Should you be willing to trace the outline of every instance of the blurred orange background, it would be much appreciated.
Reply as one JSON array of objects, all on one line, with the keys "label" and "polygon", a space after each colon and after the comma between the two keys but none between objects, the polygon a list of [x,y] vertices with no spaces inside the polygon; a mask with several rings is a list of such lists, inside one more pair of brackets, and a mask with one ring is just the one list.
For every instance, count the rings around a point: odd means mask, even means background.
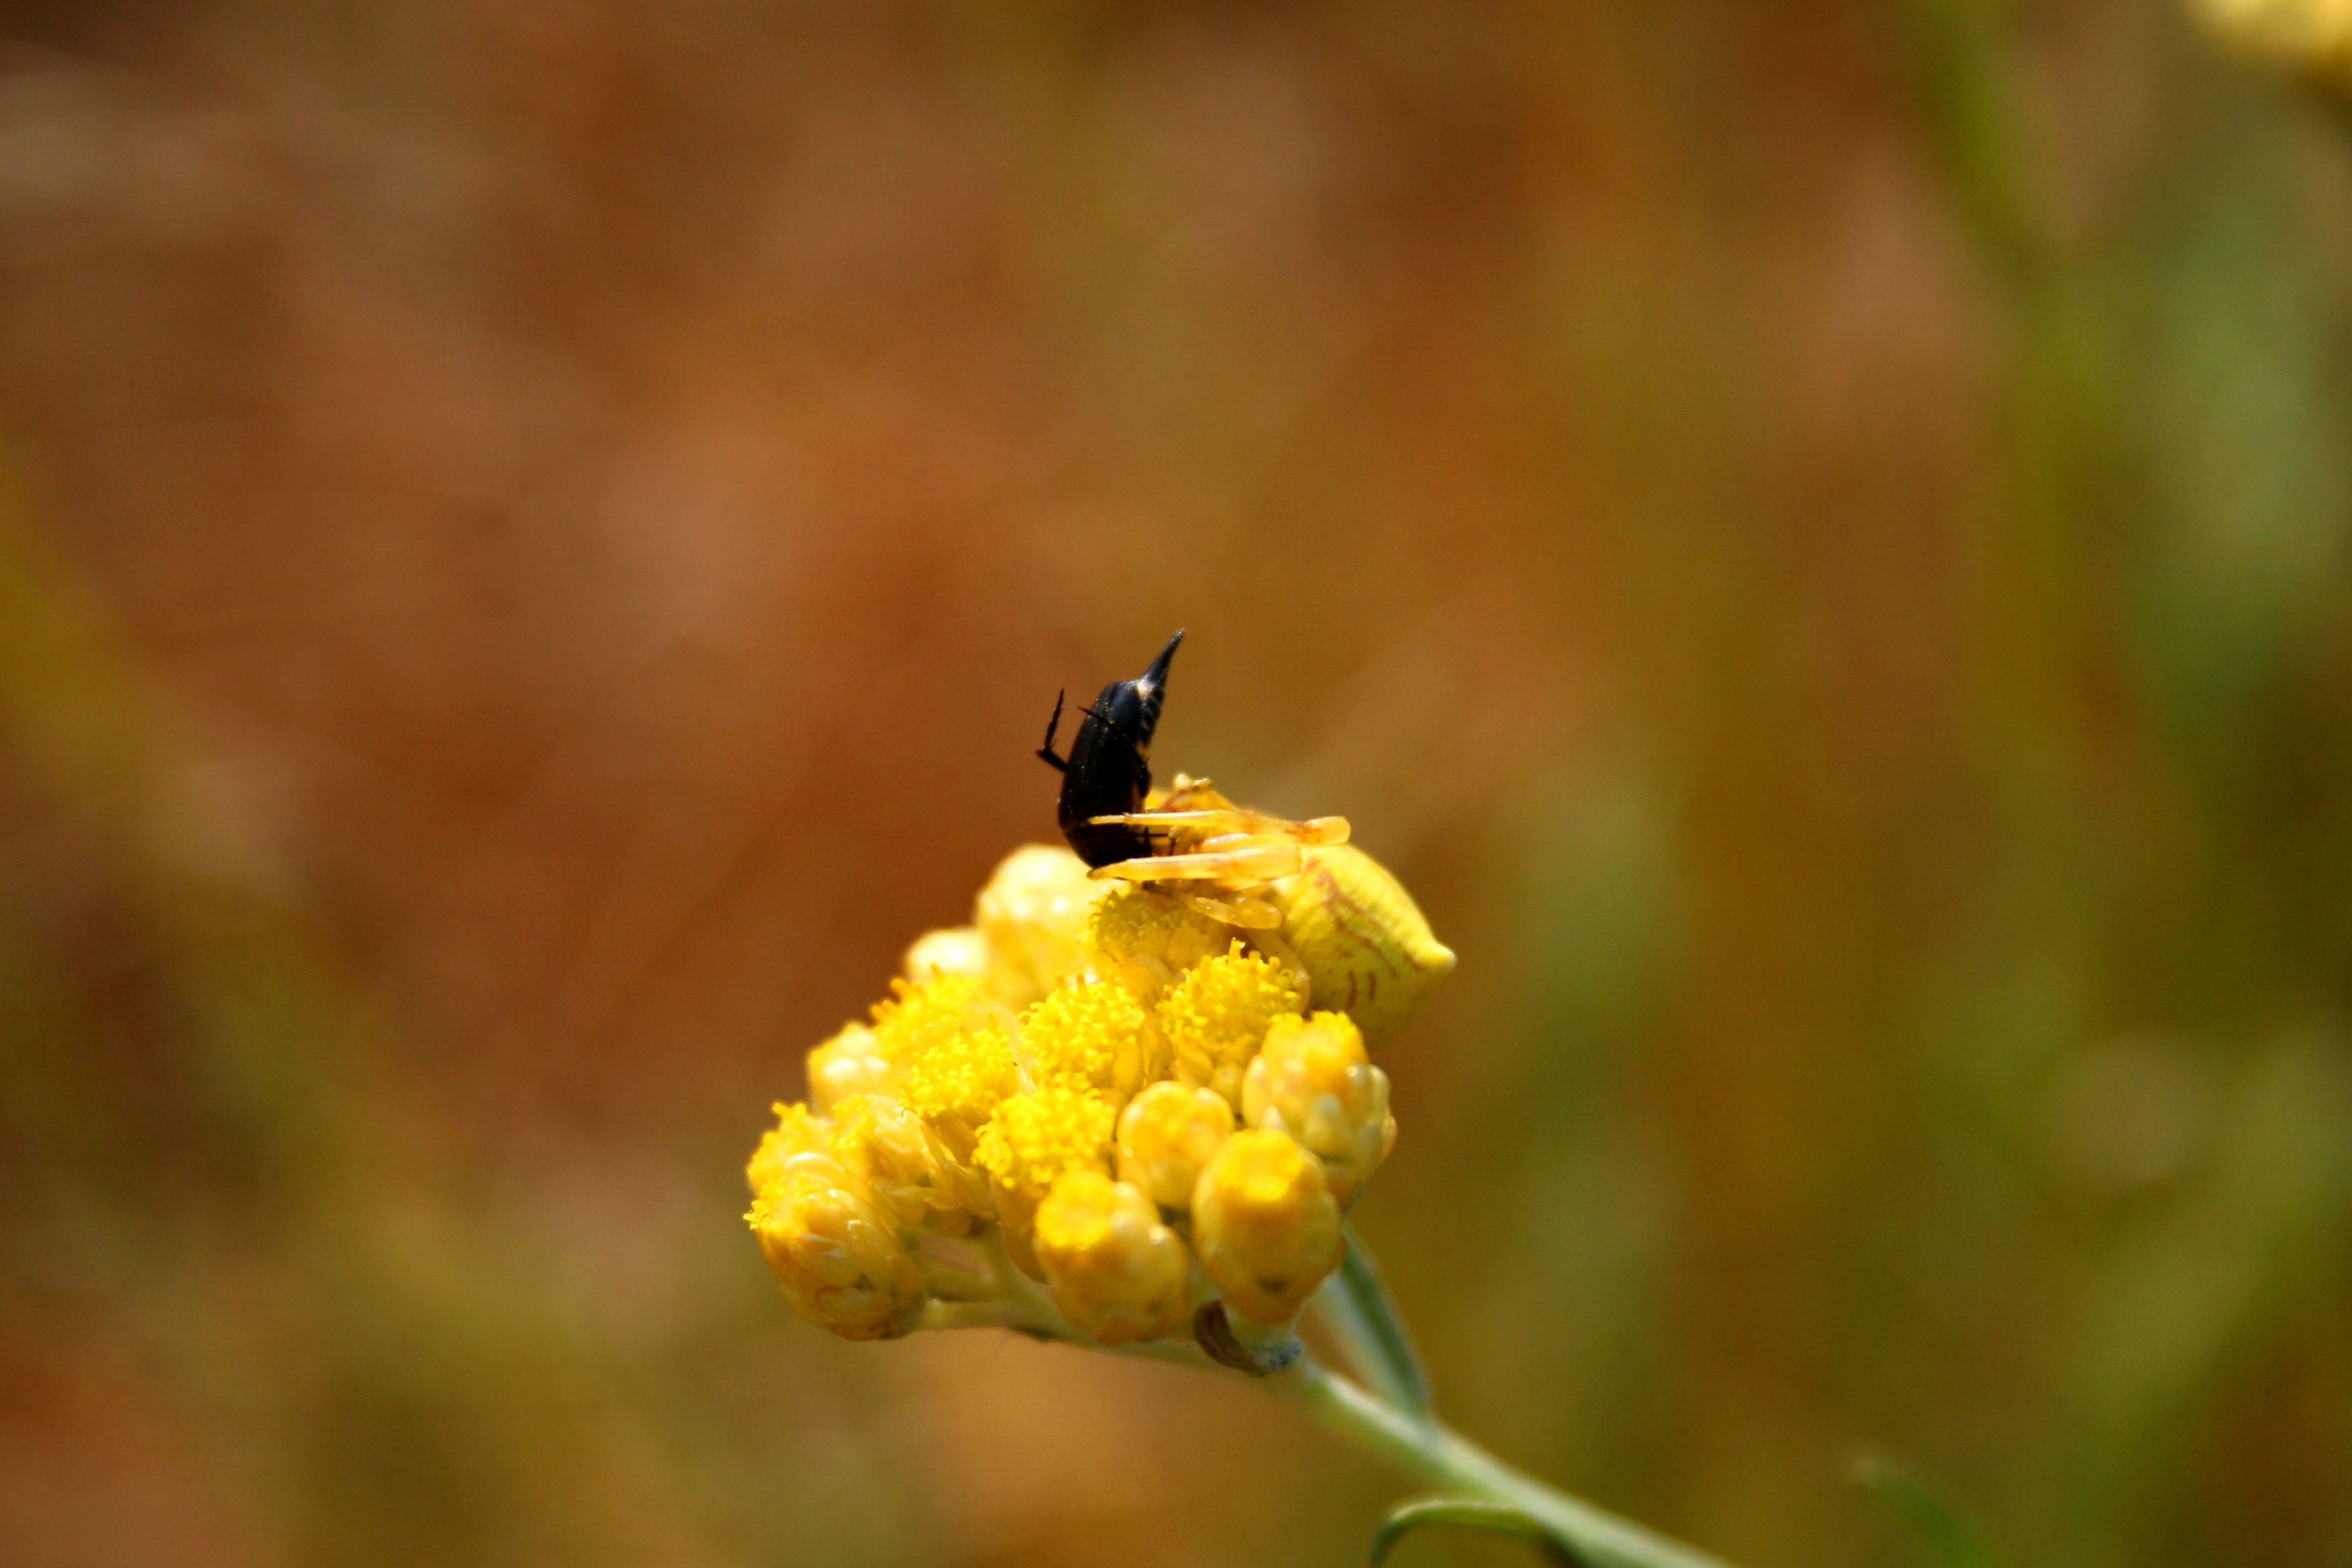
[{"label": "blurred orange background", "polygon": [[[1419,1331],[1449,1416],[1513,1462],[1754,1567],[1928,1561],[1852,1476],[1858,1453],[1894,1454],[2020,1564],[2352,1563],[2352,142],[2338,110],[2214,55],[2166,5],[1795,4],[530,5],[245,2],[13,6],[0,44],[0,1558],[16,1564],[1228,1564],[1354,1561],[1402,1483],[1242,1386],[974,1333],[852,1346],[791,1318],[741,1225],[740,1163],[810,1046],[879,996],[906,942],[956,921],[1005,850],[1052,835],[1055,778],[1031,756],[1057,689],[1087,695],[1188,626],[1154,756],[1276,812],[1338,814],[1415,889],[1462,971],[1385,1061],[1403,1135],[1358,1220]],[[1517,1562],[1517,1549],[1427,1536],[1398,1563]]]}]

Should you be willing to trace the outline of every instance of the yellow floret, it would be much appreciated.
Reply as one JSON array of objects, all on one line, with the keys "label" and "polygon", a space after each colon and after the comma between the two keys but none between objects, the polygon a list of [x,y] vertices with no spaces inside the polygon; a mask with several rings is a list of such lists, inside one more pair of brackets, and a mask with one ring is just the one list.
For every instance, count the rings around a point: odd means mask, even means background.
[{"label": "yellow floret", "polygon": [[1213,1090],[1164,1080],[1148,1087],[1129,1104],[1119,1120],[1116,1150],[1118,1178],[1142,1191],[1164,1211],[1181,1211],[1189,1208],[1199,1174],[1235,1128],[1234,1113],[1224,1099]]},{"label": "yellow floret", "polygon": [[1007,1009],[971,976],[948,975],[918,986],[894,980],[896,997],[875,1007],[877,1049],[897,1069],[892,1096],[922,1121],[940,1167],[940,1184],[968,1208],[984,1210],[986,1184],[971,1161],[981,1130],[1002,1100],[1020,1087],[1011,1043],[1012,1018]]},{"label": "yellow floret", "polygon": [[1344,1014],[1319,1010],[1307,1018],[1280,1017],[1270,1027],[1258,1056],[1248,1065],[1244,1082],[1243,1110],[1251,1127],[1285,1130],[1322,1161],[1334,1197],[1343,1209],[1350,1205],[1393,1145],[1396,1133],[1386,1074],[1368,1062],[1363,1040],[1355,1024]]},{"label": "yellow floret", "polygon": [[883,1055],[874,1029],[853,1021],[807,1055],[807,1073],[811,1103],[818,1111],[829,1113],[835,1103],[850,1095],[890,1091],[898,1075],[898,1066]]},{"label": "yellow floret", "polygon": [[1124,883],[1090,909],[1082,939],[1097,957],[1098,972],[1117,979],[1146,1005],[1157,1002],[1179,975],[1208,957],[1223,952],[1232,938],[1231,929],[1166,897]]},{"label": "yellow floret", "polygon": [[990,1177],[993,1205],[1011,1258],[1032,1278],[1043,1278],[1031,1247],[1030,1232],[1036,1208],[1057,1178],[1071,1170],[1092,1169],[1107,1173],[1116,1111],[1107,1101],[1090,1092],[1051,1086],[1004,1100],[981,1135],[973,1160]]},{"label": "yellow floret", "polygon": [[919,1270],[890,1224],[852,1178],[828,1159],[803,1155],[761,1187],[747,1217],[790,1305],[806,1320],[844,1338],[860,1340],[893,1338],[909,1331],[926,1297]]},{"label": "yellow floret", "polygon": [[1160,1221],[1151,1201],[1133,1186],[1114,1182],[1095,1169],[1080,1169],[1063,1173],[1035,1213],[1034,1249],[1056,1304],[1072,1323],[1107,1345],[1165,1337],[1181,1331],[1187,1321],[1188,1256],[1181,1240]]},{"label": "yellow floret", "polygon": [[845,1098],[836,1105],[831,1150],[843,1165],[864,1181],[877,1205],[902,1226],[923,1226],[948,1234],[961,1234],[988,1209],[986,1187],[968,1165],[950,1157],[927,1125],[909,1109],[887,1096],[859,1096]]},{"label": "yellow floret", "polygon": [[1022,1015],[1020,1056],[1028,1080],[1035,1087],[1053,1085],[1093,1091],[1122,1103],[1160,1073],[1162,1046],[1148,1015],[1124,987],[1106,982],[1083,979],[1063,984]]},{"label": "yellow floret", "polygon": [[1237,939],[1226,953],[1208,958],[1186,973],[1161,1001],[1156,1012],[1158,1023],[1171,1049],[1176,1078],[1190,1085],[1213,1089],[1237,1108],[1244,1069],[1276,1017],[1298,1015],[1303,1007],[1292,977],[1277,962],[1244,951]]},{"label": "yellow floret", "polygon": [[947,975],[917,986],[895,980],[896,999],[876,1005],[876,1032],[878,1052],[898,1068],[898,1098],[926,1120],[954,1120],[976,1129],[1016,1085],[1007,1012],[971,976]]},{"label": "yellow floret", "polygon": [[990,995],[982,981],[971,975],[950,973],[917,984],[899,978],[891,981],[892,997],[876,1005],[873,1011],[877,1050],[885,1058],[903,1068],[915,1066],[934,1051],[973,1031],[1003,1030],[1007,1011]]},{"label": "yellow floret", "polygon": [[1233,1310],[1267,1325],[1288,1322],[1340,1260],[1343,1248],[1339,1206],[1331,1195],[1320,1162],[1286,1133],[1274,1129],[1252,1129],[1236,1133],[1225,1142],[1198,1180],[1192,1205],[1193,1242],[1204,1271]]},{"label": "yellow floret", "polygon": [[1031,1005],[1066,979],[1084,972],[1089,960],[1079,938],[1089,907],[1106,891],[1106,884],[1089,879],[1085,863],[1066,847],[1030,845],[1017,849],[998,866],[975,903],[975,922],[989,944],[989,986],[1000,1000],[1015,1009]]},{"label": "yellow floret", "polygon": [[1024,1198],[1032,1209],[1064,1172],[1085,1168],[1107,1170],[1116,1111],[1097,1095],[1066,1088],[1049,1087],[1011,1097],[1001,1104],[981,1136],[976,1163],[990,1174],[998,1192]]},{"label": "yellow floret", "polygon": [[794,1156],[812,1153],[830,1154],[831,1123],[812,1114],[807,1105],[778,1103],[772,1108],[779,1119],[779,1125],[764,1132],[747,1166],[747,1177],[753,1194],[780,1177]]}]

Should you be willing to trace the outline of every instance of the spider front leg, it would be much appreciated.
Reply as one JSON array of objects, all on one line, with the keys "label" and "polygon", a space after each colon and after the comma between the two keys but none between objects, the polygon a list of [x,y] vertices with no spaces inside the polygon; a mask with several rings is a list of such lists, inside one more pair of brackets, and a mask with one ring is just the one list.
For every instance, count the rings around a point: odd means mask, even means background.
[{"label": "spider front leg", "polygon": [[1095,825],[1118,824],[1175,836],[1180,841],[1200,838],[1239,837],[1286,839],[1298,844],[1322,846],[1349,843],[1351,826],[1344,816],[1328,816],[1298,821],[1286,820],[1240,808],[1145,811],[1091,818]]},{"label": "spider front leg", "polygon": [[1087,873],[1092,879],[1113,879],[1135,882],[1206,882],[1223,891],[1244,891],[1300,871],[1305,860],[1298,844],[1286,840],[1266,841],[1236,835],[1210,841],[1196,852],[1139,857],[1095,868]]}]

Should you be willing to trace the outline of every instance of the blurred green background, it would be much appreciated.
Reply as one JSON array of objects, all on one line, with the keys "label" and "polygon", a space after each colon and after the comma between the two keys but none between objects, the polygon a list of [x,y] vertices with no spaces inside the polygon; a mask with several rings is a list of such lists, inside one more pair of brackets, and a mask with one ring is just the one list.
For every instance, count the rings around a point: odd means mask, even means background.
[{"label": "blurred green background", "polygon": [[[1420,1331],[1448,1414],[1510,1460],[1754,1567],[1928,1561],[1853,1476],[1858,1455],[1892,1454],[2018,1564],[2352,1564],[2352,131],[2332,105],[2219,56],[2165,3],[879,4],[99,3],[10,6],[0,30],[0,1549],[10,1564],[1261,1564],[1354,1562],[1401,1482],[1242,1386],[974,1333],[850,1346],[790,1317],[741,1226],[740,1162],[810,1045],[877,997],[909,938],[958,919],[998,856],[1052,832],[1053,778],[1029,756],[1057,688],[1090,692],[1189,626],[1156,756],[1276,811],[1339,814],[1416,889],[1462,971],[1386,1061],[1403,1133],[1358,1219]],[[1399,1564],[1517,1563],[1515,1549],[1427,1536]]]}]

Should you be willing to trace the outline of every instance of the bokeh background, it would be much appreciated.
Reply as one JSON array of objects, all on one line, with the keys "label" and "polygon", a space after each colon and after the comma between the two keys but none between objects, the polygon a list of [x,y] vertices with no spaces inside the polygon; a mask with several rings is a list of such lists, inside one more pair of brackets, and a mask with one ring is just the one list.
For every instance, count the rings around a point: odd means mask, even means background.
[{"label": "bokeh background", "polygon": [[[1358,1218],[1419,1330],[1449,1415],[1509,1459],[1755,1567],[1928,1560],[1854,1476],[1858,1454],[1892,1454],[2018,1564],[2352,1564],[2352,127],[2324,98],[2218,54],[2166,3],[1809,0],[849,5],[81,0],[7,9],[0,58],[0,1558],[16,1564],[1261,1564],[1353,1562],[1403,1483],[1242,1386],[973,1334],[849,1346],[789,1316],[741,1226],[740,1162],[812,1044],[874,1000],[916,932],[957,921],[1001,854],[1051,833],[1054,779],[1029,756],[1055,693],[1127,675],[1188,626],[1156,756],[1276,811],[1347,814],[1464,957],[1453,984],[1389,1054],[1403,1137]],[[1515,1563],[1517,1549],[1424,1536],[1399,1563]]]}]

